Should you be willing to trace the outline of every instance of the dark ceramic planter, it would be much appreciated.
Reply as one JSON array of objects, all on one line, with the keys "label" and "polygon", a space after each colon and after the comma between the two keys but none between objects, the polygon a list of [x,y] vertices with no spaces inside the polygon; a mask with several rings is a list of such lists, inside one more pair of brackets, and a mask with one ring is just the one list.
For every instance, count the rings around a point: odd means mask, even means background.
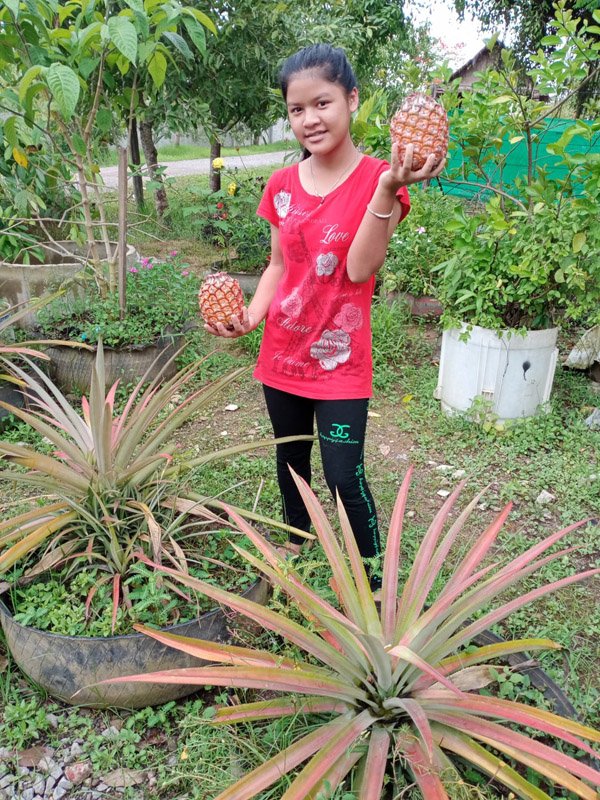
[{"label": "dark ceramic planter", "polygon": [[225,272],[230,276],[236,279],[240,285],[244,294],[252,296],[255,292],[262,275],[262,271],[258,272],[238,271],[234,270],[235,262],[219,261],[212,264],[210,270],[212,272]]},{"label": "dark ceramic planter", "polygon": [[[116,380],[120,380],[121,384],[136,383],[150,368],[149,378],[153,379],[182,345],[182,334],[163,337],[157,340],[156,344],[143,347],[119,348],[104,347],[105,380],[107,390]],[[82,349],[65,346],[49,346],[45,351],[51,358],[48,368],[50,375],[57,385],[67,392],[75,390],[85,393],[89,392],[92,369],[96,359],[96,351]],[[175,375],[177,369],[174,360],[163,373],[163,378],[167,380]]]},{"label": "dark ceramic planter", "polygon": [[[198,686],[165,684],[127,683],[96,685],[101,681],[126,675],[202,666],[207,663],[177,650],[164,646],[154,639],[139,633],[109,637],[83,637],[59,635],[24,626],[15,621],[9,609],[0,596],[0,621],[10,652],[18,668],[50,695],[68,704],[100,708],[105,707],[138,708],[157,705],[186,696],[198,690]],[[193,638],[224,642],[231,639],[233,619],[218,606],[195,620],[163,629],[166,631]],[[269,584],[260,579],[241,595],[262,605],[266,602],[269,592]]]}]

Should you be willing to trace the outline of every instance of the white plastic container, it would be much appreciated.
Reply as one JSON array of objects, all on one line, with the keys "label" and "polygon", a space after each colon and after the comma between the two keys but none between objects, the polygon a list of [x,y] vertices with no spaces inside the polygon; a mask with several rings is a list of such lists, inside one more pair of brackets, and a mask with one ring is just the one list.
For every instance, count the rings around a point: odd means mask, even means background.
[{"label": "white plastic container", "polygon": [[473,326],[466,341],[461,340],[460,336],[468,330],[464,324],[461,329],[450,329],[443,332],[438,381],[434,396],[441,401],[442,409],[447,413],[465,412],[471,408],[475,399],[481,397],[489,410],[501,420],[529,417],[541,411],[546,411],[552,388],[558,354],[557,341],[558,328],[530,331],[524,336],[514,332],[500,332]]}]

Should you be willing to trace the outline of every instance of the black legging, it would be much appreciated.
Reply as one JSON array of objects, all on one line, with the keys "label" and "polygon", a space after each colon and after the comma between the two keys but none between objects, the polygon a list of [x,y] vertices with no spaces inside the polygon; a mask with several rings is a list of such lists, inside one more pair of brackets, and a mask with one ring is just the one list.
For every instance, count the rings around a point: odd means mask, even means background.
[{"label": "black legging", "polygon": [[[275,437],[313,434],[316,420],[325,479],[333,497],[338,491],[347,514],[361,554],[365,559],[380,555],[380,541],[374,501],[365,477],[363,457],[368,405],[368,399],[342,400],[316,400],[304,398],[264,385],[264,394]],[[277,475],[283,503],[283,514],[285,522],[308,532],[311,524],[310,518],[288,468],[290,466],[310,484],[311,466],[310,461],[312,441],[299,441],[277,446]],[[291,542],[301,543],[303,538],[292,535]]]}]

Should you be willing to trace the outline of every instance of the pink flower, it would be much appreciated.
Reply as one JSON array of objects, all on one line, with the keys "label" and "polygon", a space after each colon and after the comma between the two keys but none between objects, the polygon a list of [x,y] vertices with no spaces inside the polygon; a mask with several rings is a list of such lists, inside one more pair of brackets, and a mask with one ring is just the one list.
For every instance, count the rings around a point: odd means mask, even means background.
[{"label": "pink flower", "polygon": [[181,274],[183,277],[187,277],[189,275],[189,271],[187,270],[183,270],[181,273]]},{"label": "pink flower", "polygon": [[138,273],[138,269],[135,267],[131,267],[129,270],[129,272],[134,274]]},{"label": "pink flower", "polygon": [[424,227],[420,227],[417,229],[417,233],[419,234],[423,234],[426,232],[426,228]]},{"label": "pink flower", "polygon": [[173,250],[169,252],[169,256],[172,257],[173,257],[177,256],[178,252],[177,250]]},{"label": "pink flower", "polygon": [[150,262],[150,258],[149,257],[145,257],[140,260],[140,262],[141,266],[145,268],[147,267]]}]

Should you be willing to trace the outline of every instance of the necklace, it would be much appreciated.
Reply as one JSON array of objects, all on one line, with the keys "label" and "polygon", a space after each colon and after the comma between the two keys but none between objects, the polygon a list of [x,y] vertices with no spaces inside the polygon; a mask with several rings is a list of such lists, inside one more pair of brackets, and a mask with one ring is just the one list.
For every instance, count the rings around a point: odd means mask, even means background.
[{"label": "necklace", "polygon": [[326,196],[328,196],[338,185],[341,182],[345,175],[347,175],[360,159],[362,155],[359,151],[356,156],[350,164],[339,176],[330,188],[323,194],[317,189],[314,172],[312,157],[309,160],[309,164],[314,193],[320,198],[319,206],[323,204]]}]

